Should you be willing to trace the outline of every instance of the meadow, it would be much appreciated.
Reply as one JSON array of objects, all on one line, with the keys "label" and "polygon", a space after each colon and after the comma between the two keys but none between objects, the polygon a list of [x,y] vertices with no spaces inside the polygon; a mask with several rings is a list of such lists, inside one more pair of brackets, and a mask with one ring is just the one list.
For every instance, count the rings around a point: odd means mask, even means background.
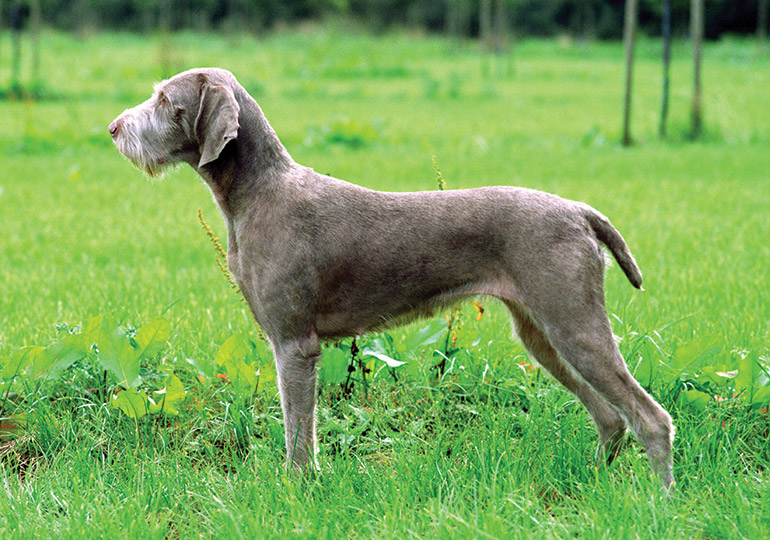
[{"label": "meadow", "polygon": [[[39,98],[0,100],[0,538],[184,538],[197,537],[274,538],[770,538],[770,418],[770,99],[770,56],[748,41],[728,39],[706,45],[704,63],[704,135],[689,139],[690,52],[687,43],[675,43],[668,138],[657,138],[660,85],[659,43],[644,39],[638,44],[631,148],[620,147],[623,66],[621,44],[524,39],[503,56],[484,55],[475,44],[404,32],[374,36],[352,29],[307,27],[256,37],[185,33],[162,37],[112,33],[77,37],[51,32],[43,34]],[[609,217],[627,240],[645,275],[645,292],[635,292],[615,264],[607,269],[606,297],[614,334],[633,374],[670,411],[677,426],[674,491],[665,497],[638,444],[629,438],[621,455],[609,468],[593,459],[597,438],[583,406],[532,363],[516,339],[502,307],[488,299],[400,329],[326,345],[319,392],[320,476],[300,479],[283,472],[283,432],[270,355],[247,309],[215,264],[217,254],[197,214],[223,239],[226,232],[206,186],[185,166],[158,183],[149,181],[114,150],[106,125],[123,110],[144,100],[161,78],[198,65],[229,68],[256,99],[296,162],[362,185],[388,191],[437,189],[436,165],[450,189],[502,184],[537,188],[591,204]],[[9,79],[7,43],[0,46],[0,85]]]}]

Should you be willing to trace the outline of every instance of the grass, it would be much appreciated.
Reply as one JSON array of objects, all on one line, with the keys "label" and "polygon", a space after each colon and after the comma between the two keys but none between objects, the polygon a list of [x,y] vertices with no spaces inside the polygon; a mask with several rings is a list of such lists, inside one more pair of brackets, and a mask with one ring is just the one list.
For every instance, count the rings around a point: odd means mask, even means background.
[{"label": "grass", "polygon": [[[730,40],[707,45],[705,57],[705,138],[688,140],[690,73],[687,44],[675,45],[669,139],[656,139],[659,86],[658,44],[643,40],[637,62],[633,121],[636,146],[620,148],[621,45],[606,42],[582,46],[546,41],[524,41],[506,58],[483,57],[472,44],[453,45],[439,38],[398,33],[376,38],[343,29],[278,32],[260,39],[179,33],[162,55],[159,39],[123,34],[96,35],[81,41],[55,32],[43,35],[44,101],[0,101],[0,360],[29,345],[49,345],[69,329],[107,312],[125,327],[137,327],[163,314],[173,329],[161,353],[142,367],[149,382],[159,362],[172,363],[189,394],[179,416],[130,419],[98,397],[104,383],[91,357],[73,365],[59,381],[27,388],[18,402],[6,399],[3,414],[28,412],[26,428],[1,441],[0,537],[232,537],[757,538],[770,536],[768,415],[760,402],[751,408],[731,394],[729,380],[704,388],[717,397],[697,406],[680,397],[702,381],[708,367],[725,372],[744,355],[768,364],[770,336],[770,188],[770,118],[765,89],[770,87],[770,61],[749,42]],[[257,99],[294,158],[320,171],[382,190],[436,189],[433,156],[450,188],[515,183],[591,203],[610,217],[632,247],[645,275],[645,294],[635,293],[615,266],[607,272],[607,301],[620,346],[632,369],[640,369],[640,356],[666,366],[703,340],[716,345],[696,353],[695,374],[648,381],[652,391],[675,416],[677,489],[664,499],[638,445],[632,441],[610,469],[597,468],[592,456],[597,438],[581,405],[529,363],[499,306],[487,301],[481,321],[472,306],[463,309],[452,363],[437,379],[430,347],[409,347],[424,322],[389,334],[404,365],[395,381],[384,368],[364,392],[359,380],[352,396],[344,399],[330,367],[321,386],[319,418],[323,474],[311,479],[288,478],[282,470],[282,435],[277,398],[270,383],[246,404],[222,381],[201,381],[185,359],[211,364],[222,342],[237,334],[257,336],[248,312],[216,267],[213,250],[198,222],[198,207],[220,237],[226,236],[207,189],[184,167],[159,184],[148,182],[114,151],[105,126],[122,110],[148,97],[153,81],[198,64],[230,68]],[[0,84],[8,80],[8,46],[0,49]],[[343,350],[327,349],[327,365],[347,361]]]}]

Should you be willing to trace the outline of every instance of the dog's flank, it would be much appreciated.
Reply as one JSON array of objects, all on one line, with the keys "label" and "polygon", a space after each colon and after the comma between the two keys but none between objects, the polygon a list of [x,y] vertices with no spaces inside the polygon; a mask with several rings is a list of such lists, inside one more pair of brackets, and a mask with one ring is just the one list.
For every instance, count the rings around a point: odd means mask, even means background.
[{"label": "dog's flank", "polygon": [[522,342],[533,357],[581,400],[591,414],[600,436],[600,454],[611,461],[627,426],[645,447],[651,463],[667,488],[673,483],[671,451],[674,431],[670,416],[633,380],[615,343],[604,305],[602,244],[607,246],[632,284],[641,288],[641,273],[623,238],[605,217],[587,205],[529,189],[506,187],[412,193],[388,193],[373,191],[317,173],[294,162],[254,101],[230,73],[216,68],[186,71],[158,85],[150,100],[121,114],[109,127],[118,150],[150,175],[174,163],[188,162],[209,186],[228,226],[228,264],[256,319],[264,329],[274,350],[285,429],[288,467],[313,468],[317,449],[315,434],[316,363],[321,357],[320,339],[360,334],[389,322],[426,315],[436,308],[469,296],[488,295],[500,299],[509,309]]}]

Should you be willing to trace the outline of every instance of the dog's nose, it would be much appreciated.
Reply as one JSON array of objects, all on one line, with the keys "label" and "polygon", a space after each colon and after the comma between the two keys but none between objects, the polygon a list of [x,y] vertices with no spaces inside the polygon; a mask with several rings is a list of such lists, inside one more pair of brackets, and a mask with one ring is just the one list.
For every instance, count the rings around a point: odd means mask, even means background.
[{"label": "dog's nose", "polygon": [[109,131],[112,137],[114,138],[117,134],[119,130],[120,126],[120,121],[118,120],[114,120],[109,126]]}]

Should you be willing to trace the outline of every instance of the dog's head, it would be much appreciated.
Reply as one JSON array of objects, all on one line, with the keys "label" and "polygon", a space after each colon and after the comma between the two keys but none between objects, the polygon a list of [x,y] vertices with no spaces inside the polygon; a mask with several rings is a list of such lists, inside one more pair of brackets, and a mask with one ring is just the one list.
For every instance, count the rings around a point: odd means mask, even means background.
[{"label": "dog's head", "polygon": [[148,100],[133,108],[126,110],[110,124],[109,130],[118,151],[151,177],[159,176],[167,168],[183,161],[200,168],[216,160],[228,143],[236,138],[238,133],[240,108],[235,96],[235,89],[239,87],[233,75],[225,70],[210,68],[186,71],[156,85],[153,94]]}]

